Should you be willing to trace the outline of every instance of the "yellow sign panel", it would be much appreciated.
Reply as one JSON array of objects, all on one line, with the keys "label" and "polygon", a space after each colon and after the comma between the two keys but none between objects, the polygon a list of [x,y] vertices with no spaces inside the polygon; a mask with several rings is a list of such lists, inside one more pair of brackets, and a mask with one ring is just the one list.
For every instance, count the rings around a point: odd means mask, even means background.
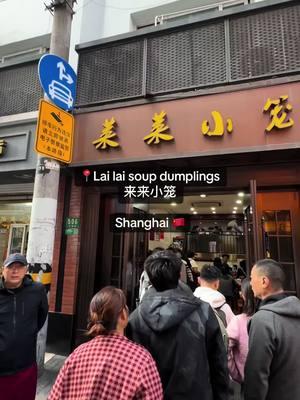
[{"label": "yellow sign panel", "polygon": [[66,163],[70,163],[72,159],[74,124],[74,117],[70,114],[64,111],[58,107],[42,99],[40,102],[38,122],[37,127],[36,134],[35,149],[37,152],[52,158]]}]

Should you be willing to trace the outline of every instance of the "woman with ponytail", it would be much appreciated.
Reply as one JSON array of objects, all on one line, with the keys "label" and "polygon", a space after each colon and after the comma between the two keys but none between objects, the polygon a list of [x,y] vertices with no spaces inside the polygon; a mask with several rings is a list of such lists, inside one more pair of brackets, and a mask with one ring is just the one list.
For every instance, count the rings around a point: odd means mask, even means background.
[{"label": "woman with ponytail", "polygon": [[228,355],[228,362],[229,372],[232,380],[240,384],[241,384],[241,399],[243,399],[243,392],[244,372],[245,364],[248,352],[248,333],[247,326],[249,321],[255,312],[256,305],[254,296],[249,279],[245,278],[242,282],[241,287],[241,295],[244,305],[242,314],[234,316],[227,327],[227,331],[229,340]]},{"label": "woman with ponytail", "polygon": [[93,339],[77,348],[67,359],[58,376],[50,394],[47,400],[151,400],[163,400],[162,388],[158,372],[154,361],[146,349],[132,342],[123,335],[128,322],[128,311],[124,294],[121,290],[113,287],[105,287],[94,296],[90,304],[88,330],[87,334]]}]

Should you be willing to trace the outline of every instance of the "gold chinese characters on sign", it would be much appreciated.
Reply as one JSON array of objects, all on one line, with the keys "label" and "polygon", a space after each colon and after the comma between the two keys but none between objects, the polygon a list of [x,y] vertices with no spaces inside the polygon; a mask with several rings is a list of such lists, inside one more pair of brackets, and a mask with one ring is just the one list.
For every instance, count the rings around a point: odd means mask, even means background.
[{"label": "gold chinese characters on sign", "polygon": [[292,110],[292,105],[287,102],[288,98],[285,94],[277,99],[273,100],[269,98],[265,104],[263,110],[265,112],[269,112],[271,120],[265,131],[270,132],[274,128],[280,129],[284,129],[293,126],[294,122],[292,118],[288,118],[287,113]]},{"label": "gold chinese characters on sign", "polygon": [[[265,130],[269,132],[274,128],[279,129],[283,129],[291,127],[294,125],[294,120],[287,115],[292,110],[292,106],[288,101],[288,95],[283,95],[276,99],[268,99],[264,105],[263,112],[269,112],[271,121]],[[233,122],[232,118],[224,118],[220,111],[214,110],[211,113],[212,119],[211,123],[207,120],[203,120],[201,126],[201,131],[204,136],[211,137],[223,137],[225,133],[231,134],[233,131]],[[174,136],[169,133],[169,128],[166,122],[167,115],[165,111],[161,111],[160,113],[155,113],[152,118],[152,128],[150,133],[142,138],[147,145],[156,145],[163,141],[170,141],[175,140]],[[116,128],[116,121],[113,116],[110,120],[106,119],[103,124],[103,128],[100,137],[91,143],[98,149],[106,149],[107,147],[117,147],[120,145],[113,139],[118,135],[114,132]]]},{"label": "gold chinese characters on sign", "polygon": [[118,135],[114,132],[116,128],[116,121],[113,116],[110,120],[106,119],[103,124],[103,129],[102,129],[100,137],[96,140],[92,142],[94,146],[95,145],[96,149],[104,150],[110,147],[114,148],[119,146],[119,143],[112,139],[116,137]]},{"label": "gold chinese characters on sign", "polygon": [[166,133],[169,129],[165,122],[166,116],[166,112],[162,111],[159,114],[155,113],[152,119],[153,121],[152,128],[150,134],[144,137],[143,139],[148,145],[153,144],[159,144],[161,140],[166,141],[170,141],[174,139],[174,138],[171,134]]},{"label": "gold chinese characters on sign", "polygon": [[67,163],[70,163],[72,159],[74,125],[74,117],[70,114],[61,109],[53,104],[49,103],[44,100],[40,100],[39,114],[36,133],[35,150],[39,153],[60,161]]},{"label": "gold chinese characters on sign", "polygon": [[[214,122],[214,129],[210,131],[210,126],[208,120],[204,120],[202,123],[202,128],[201,128],[203,135],[214,136],[222,136],[224,133],[224,124],[222,116],[220,112],[218,111],[213,111],[211,112]],[[233,125],[232,120],[233,119],[229,118],[226,121],[226,129],[229,134],[233,131]]]},{"label": "gold chinese characters on sign", "polygon": [[0,139],[0,155],[1,157],[4,153],[7,146],[7,143],[4,139]]}]

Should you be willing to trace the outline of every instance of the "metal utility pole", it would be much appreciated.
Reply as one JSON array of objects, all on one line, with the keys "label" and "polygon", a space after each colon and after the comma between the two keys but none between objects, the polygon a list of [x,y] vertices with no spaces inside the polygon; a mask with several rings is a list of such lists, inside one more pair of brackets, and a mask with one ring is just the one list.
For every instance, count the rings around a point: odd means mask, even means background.
[{"label": "metal utility pole", "polygon": [[[46,173],[41,167],[46,157],[38,156],[36,171],[35,176],[31,218],[29,233],[27,256],[29,267],[29,272],[37,274],[39,280],[49,289],[51,281],[43,278],[43,274],[49,278],[51,276],[55,231],[58,193],[60,170],[60,164],[55,160],[51,159],[50,167]],[[53,15],[53,23],[50,47],[50,53],[57,55],[68,61],[69,51],[74,0],[52,0],[51,3],[47,8]],[[39,333],[37,347],[37,363],[40,372],[43,369],[48,322],[47,320],[45,324]]]}]

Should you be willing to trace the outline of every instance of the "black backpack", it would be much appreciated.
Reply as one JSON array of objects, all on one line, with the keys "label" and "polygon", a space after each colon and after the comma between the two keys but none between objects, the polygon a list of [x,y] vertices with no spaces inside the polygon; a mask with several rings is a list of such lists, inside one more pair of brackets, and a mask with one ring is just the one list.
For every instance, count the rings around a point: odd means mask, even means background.
[{"label": "black backpack", "polygon": [[224,311],[220,309],[224,306],[225,303],[223,303],[220,307],[214,308],[215,312],[216,312],[223,323],[226,329],[227,326],[226,315]]},{"label": "black backpack", "polygon": [[226,315],[225,313],[221,308],[225,303],[219,307],[213,309],[215,313],[216,317],[218,321],[222,336],[223,340],[223,341],[227,352],[228,346],[228,336],[226,328],[227,326]]}]

